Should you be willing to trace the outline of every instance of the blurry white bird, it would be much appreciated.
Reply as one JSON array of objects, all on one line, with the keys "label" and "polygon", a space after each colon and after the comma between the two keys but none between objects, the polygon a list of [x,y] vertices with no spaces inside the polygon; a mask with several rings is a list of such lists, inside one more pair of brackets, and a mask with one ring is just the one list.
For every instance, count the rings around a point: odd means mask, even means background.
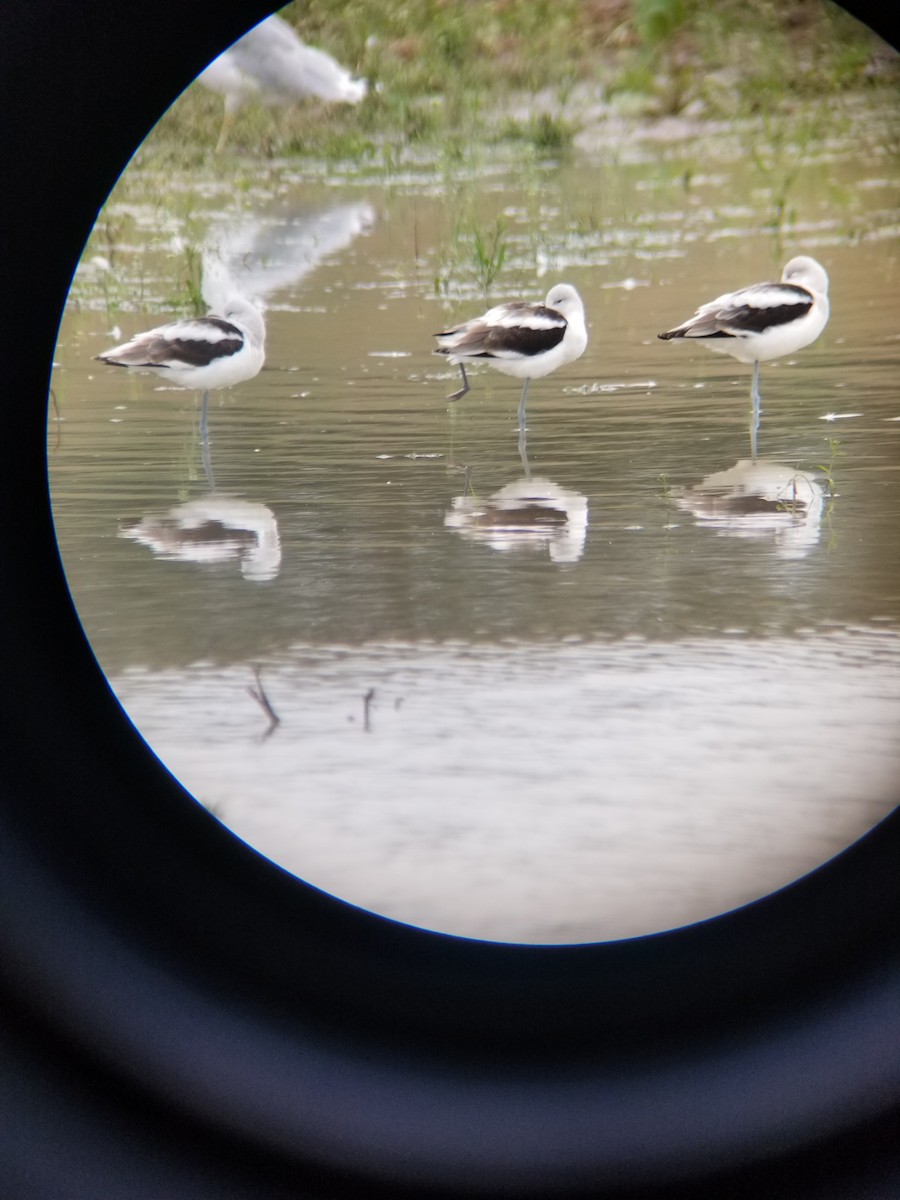
[{"label": "blurry white bird", "polygon": [[274,15],[259,23],[212,62],[197,78],[200,83],[225,97],[225,115],[216,150],[222,150],[239,108],[251,100],[267,106],[284,106],[309,97],[329,102],[358,104],[367,93],[367,81],[352,78],[349,72],[325,52],[305,45],[286,21]]},{"label": "blurry white bird", "polygon": [[448,356],[452,363],[460,365],[463,387],[448,396],[448,400],[458,400],[470,390],[464,363],[483,361],[503,373],[525,380],[518,411],[519,430],[524,431],[527,392],[531,378],[542,377],[580,357],[584,352],[588,340],[583,303],[575,287],[561,282],[553,287],[542,304],[516,302],[498,305],[481,316],[434,335],[440,343],[434,353]]},{"label": "blurry white bird", "polygon": [[753,407],[751,434],[755,452],[755,436],[760,417],[759,362],[791,355],[816,340],[829,320],[828,276],[824,268],[812,257],[798,255],[785,265],[780,282],[758,283],[721,296],[704,304],[684,323],[657,336],[663,340],[678,339],[697,340],[711,349],[726,353],[744,363],[753,365],[751,396]]}]

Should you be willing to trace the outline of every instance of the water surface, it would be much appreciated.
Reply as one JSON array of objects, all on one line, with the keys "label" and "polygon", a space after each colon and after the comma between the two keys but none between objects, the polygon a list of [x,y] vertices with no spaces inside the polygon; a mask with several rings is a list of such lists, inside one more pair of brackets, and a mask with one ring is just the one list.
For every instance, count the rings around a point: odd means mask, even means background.
[{"label": "water surface", "polygon": [[[899,758],[900,336],[897,323],[900,170],[878,139],[879,121],[861,119],[840,139],[805,149],[788,219],[776,238],[770,224],[775,184],[743,153],[740,131],[703,145],[638,139],[580,146],[563,162],[485,158],[458,166],[422,161],[388,174],[271,163],[238,191],[199,173],[167,189],[135,168],[105,215],[123,233],[110,263],[106,240],[89,244],[61,329],[48,438],[55,519],[69,584],[94,652],[139,731],[190,792],[249,844],[317,887],[396,919],[471,937],[558,942],[629,936],[701,919],[770,892],[830,858],[879,821],[895,803]],[[268,364],[256,380],[210,397],[210,479],[201,465],[197,396],[103,368],[91,356],[161,319],[181,267],[184,237],[201,233],[267,304]],[[447,407],[459,373],[430,354],[433,331],[486,305],[469,249],[472,228],[502,217],[509,260],[487,299],[541,298],[557,280],[572,282],[585,299],[591,341],[582,360],[531,386],[524,454],[515,435],[519,383],[482,368],[463,402]],[[819,257],[832,277],[832,320],[817,344],[762,371],[763,423],[755,462],[748,441],[749,368],[699,348],[661,344],[655,336],[722,291],[776,274],[798,252]]]}]

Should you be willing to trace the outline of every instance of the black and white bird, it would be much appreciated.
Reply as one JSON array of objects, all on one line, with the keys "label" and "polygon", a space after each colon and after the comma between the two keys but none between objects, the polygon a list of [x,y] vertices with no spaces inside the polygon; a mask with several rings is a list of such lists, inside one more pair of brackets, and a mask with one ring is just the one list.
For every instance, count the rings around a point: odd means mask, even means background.
[{"label": "black and white bird", "polygon": [[99,361],[134,372],[154,373],[178,388],[202,390],[201,435],[204,452],[208,453],[207,412],[209,391],[230,387],[255,377],[262,368],[265,357],[265,323],[260,310],[242,295],[232,295],[222,304],[222,314],[178,320],[136,335],[127,342],[95,357]]},{"label": "black and white bird", "polygon": [[505,374],[525,380],[518,411],[519,430],[524,432],[526,401],[530,379],[542,377],[579,358],[585,351],[588,339],[583,302],[573,286],[561,282],[553,287],[542,304],[515,302],[498,305],[480,316],[435,335],[440,344],[434,353],[447,356],[461,370],[463,387],[446,398],[452,401],[459,399],[470,390],[465,363],[484,362]]},{"label": "black and white bird", "polygon": [[681,339],[699,341],[711,349],[729,354],[741,362],[754,365],[751,395],[753,406],[752,433],[758,428],[760,414],[759,363],[791,355],[816,340],[829,320],[828,275],[819,262],[809,256],[796,256],[784,266],[781,281],[755,284],[720,296],[698,308],[695,314],[681,325],[658,335],[662,340]]},{"label": "black and white bird", "polygon": [[287,22],[277,16],[271,16],[258,24],[214,60],[197,78],[201,84],[225,97],[225,115],[216,150],[221,151],[239,109],[250,100],[271,107],[288,105],[309,97],[332,103],[358,104],[367,94],[367,81],[353,78],[349,72],[324,51],[305,45]]},{"label": "black and white bird", "polygon": [[154,373],[179,388],[203,390],[227,388],[255,377],[263,366],[265,354],[265,325],[261,312],[246,298],[237,296],[229,299],[220,315],[212,314],[202,317],[184,319],[156,327],[136,335],[127,342],[94,357],[106,364],[139,372]]}]

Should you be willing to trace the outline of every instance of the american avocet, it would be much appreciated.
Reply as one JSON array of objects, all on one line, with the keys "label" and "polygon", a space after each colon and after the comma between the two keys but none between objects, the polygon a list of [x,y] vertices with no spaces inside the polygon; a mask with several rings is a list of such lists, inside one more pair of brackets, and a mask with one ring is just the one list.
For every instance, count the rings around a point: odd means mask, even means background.
[{"label": "american avocet", "polygon": [[812,343],[821,333],[829,319],[828,276],[822,265],[808,255],[790,259],[784,268],[780,282],[759,283],[722,295],[698,308],[695,314],[681,325],[657,336],[662,339],[697,339],[711,349],[729,354],[744,363],[753,365],[751,396],[753,407],[752,433],[758,429],[760,413],[759,362],[785,357]]},{"label": "american avocet", "polygon": [[234,297],[224,306],[222,314],[179,320],[136,335],[127,342],[95,357],[104,363],[138,372],[155,373],[180,388],[208,391],[228,387],[255,377],[264,363],[265,326],[262,315],[255,306],[243,297]]},{"label": "american avocet", "polygon": [[505,374],[525,380],[518,411],[519,430],[524,432],[526,401],[530,379],[545,376],[560,367],[576,360],[584,353],[588,340],[583,302],[575,288],[568,284],[560,283],[551,288],[543,304],[516,302],[498,305],[482,315],[435,335],[441,343],[434,353],[448,356],[452,363],[460,365],[463,387],[446,398],[452,401],[459,399],[470,390],[465,368],[467,362],[483,361]]},{"label": "american avocet", "polygon": [[250,99],[267,106],[288,105],[304,98],[316,98],[324,101],[357,104],[367,93],[367,81],[353,78],[349,72],[324,51],[305,45],[287,22],[276,16],[271,16],[257,25],[214,60],[197,78],[200,83],[225,97],[225,115],[216,150],[221,151],[238,110]]},{"label": "american avocet", "polygon": [[[94,358],[107,364],[137,372],[155,373],[180,388],[202,390],[201,431],[204,453],[208,452],[207,423],[208,391],[229,387],[255,377],[263,366],[265,354],[265,325],[261,312],[243,296],[232,296],[222,305],[222,314],[181,320],[153,328],[135,336],[127,342]],[[210,483],[211,473],[205,460]]]}]

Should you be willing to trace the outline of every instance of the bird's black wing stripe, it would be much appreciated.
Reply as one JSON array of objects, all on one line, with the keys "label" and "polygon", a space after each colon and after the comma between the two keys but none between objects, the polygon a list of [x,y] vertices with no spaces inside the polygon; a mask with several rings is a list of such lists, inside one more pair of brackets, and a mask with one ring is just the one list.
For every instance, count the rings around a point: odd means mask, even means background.
[{"label": "bird's black wing stripe", "polygon": [[163,357],[171,362],[175,360],[190,366],[202,367],[222,358],[227,358],[237,353],[243,347],[243,338],[238,335],[233,338],[224,338],[215,342],[210,342],[200,339],[178,339],[167,341],[166,352]]},{"label": "bird's black wing stripe", "polygon": [[488,330],[483,338],[483,348],[474,357],[504,357],[510,354],[519,354],[525,357],[532,357],[550,351],[564,339],[566,324],[559,324],[549,328],[533,329],[522,326],[510,327],[499,327]]},{"label": "bird's black wing stripe", "polygon": [[812,307],[812,298],[805,293],[802,300],[798,295],[798,302],[766,307],[744,305],[723,311],[718,318],[721,325],[726,327],[711,336],[732,336],[741,332],[759,333],[792,322],[806,315]]}]

